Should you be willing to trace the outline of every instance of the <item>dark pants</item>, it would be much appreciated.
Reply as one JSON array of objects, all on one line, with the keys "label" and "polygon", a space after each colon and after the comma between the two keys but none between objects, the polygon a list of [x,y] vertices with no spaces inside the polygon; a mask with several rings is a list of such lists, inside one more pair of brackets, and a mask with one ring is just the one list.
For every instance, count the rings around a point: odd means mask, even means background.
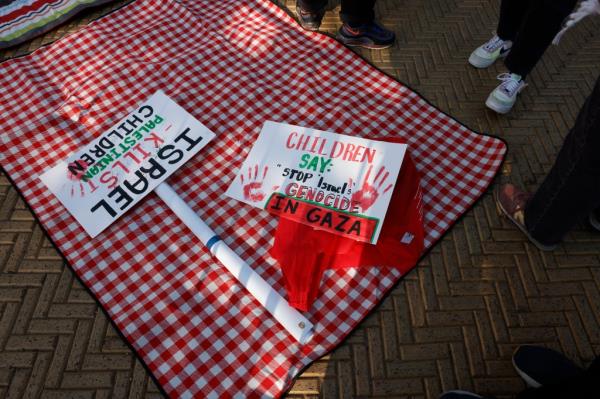
[{"label": "dark pants", "polygon": [[569,230],[579,221],[594,211],[600,209],[600,77],[591,94],[587,99],[577,118],[575,124],[567,136],[555,162],[552,168],[525,209],[525,222],[527,229],[533,237],[542,243],[550,245],[558,243]]},{"label": "dark pants", "polygon": [[[341,0],[341,7],[340,16],[343,22],[351,26],[355,26],[366,23],[372,22],[374,18],[374,8],[375,0]],[[316,12],[327,5],[327,0],[298,0],[298,3],[302,9],[312,12]]]},{"label": "dark pants", "polygon": [[600,398],[600,357],[597,357],[587,371],[577,376],[566,381],[550,385],[535,389],[527,389],[519,394],[516,399],[557,399],[580,398]]},{"label": "dark pants", "polygon": [[550,44],[555,35],[560,31],[562,23],[575,7],[577,0],[502,0],[501,4],[499,24],[497,30],[497,34],[501,39],[513,41],[513,46],[505,61],[506,65],[510,72],[515,73],[524,77],[532,70]]}]

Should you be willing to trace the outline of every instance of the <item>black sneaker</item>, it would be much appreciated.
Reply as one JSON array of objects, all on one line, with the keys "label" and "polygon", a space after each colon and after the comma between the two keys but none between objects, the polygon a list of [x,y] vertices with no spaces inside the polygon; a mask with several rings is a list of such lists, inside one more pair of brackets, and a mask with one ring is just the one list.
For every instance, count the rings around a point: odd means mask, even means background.
[{"label": "black sneaker", "polygon": [[537,388],[543,386],[557,383],[581,374],[584,371],[563,355],[551,349],[529,345],[523,345],[518,348],[513,355],[513,364],[517,372],[521,377],[530,387]]},{"label": "black sneaker", "polygon": [[392,46],[395,40],[395,33],[374,22],[361,25],[357,27],[352,27],[345,23],[339,30],[337,35],[337,39],[347,46],[356,46],[374,49],[383,49]]},{"label": "black sneaker", "polygon": [[297,2],[296,7],[297,14],[300,24],[303,28],[307,30],[314,31],[318,30],[320,26],[325,13],[325,7],[322,8],[315,12],[310,11],[302,9]]},{"label": "black sneaker", "polygon": [[485,398],[479,395],[467,391],[455,390],[451,390],[453,391],[448,391],[442,394],[439,398],[440,399],[485,399]]},{"label": "black sneaker", "polygon": [[593,228],[596,230],[600,232],[600,209],[598,209],[594,211],[589,215],[589,221]]}]

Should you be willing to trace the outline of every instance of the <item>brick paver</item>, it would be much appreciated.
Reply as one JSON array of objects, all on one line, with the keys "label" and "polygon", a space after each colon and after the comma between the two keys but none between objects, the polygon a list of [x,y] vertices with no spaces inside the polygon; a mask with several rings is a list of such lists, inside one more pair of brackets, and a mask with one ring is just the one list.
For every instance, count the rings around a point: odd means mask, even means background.
[{"label": "brick paver", "polygon": [[[516,229],[498,215],[489,193],[474,207],[339,348],[306,369],[289,394],[288,398],[435,398],[442,390],[460,388],[508,397],[524,387],[509,363],[512,352],[521,343],[541,344],[561,350],[583,365],[600,353],[600,236],[582,223],[554,253],[539,253]],[[559,48],[551,48],[529,79],[530,84],[513,112],[504,118],[484,109],[483,101],[496,84],[495,75],[503,72],[501,64],[482,71],[467,67],[466,60],[471,50],[489,37],[497,18],[498,0],[379,0],[377,10],[381,20],[397,32],[398,42],[391,50],[358,52],[393,77],[406,82],[434,104],[476,130],[500,136],[509,143],[509,156],[499,180],[510,178],[533,189],[548,169],[600,69],[600,19],[585,21],[566,36]],[[89,398],[153,398],[162,396],[139,362],[83,287],[76,281],[7,179],[0,175],[0,397]],[[80,25],[124,3],[120,2],[84,13],[74,21],[20,47],[0,53],[0,59],[23,54],[76,29]],[[339,25],[339,1],[331,1],[323,28],[332,34]],[[286,5],[293,10],[294,1],[286,0]]]}]

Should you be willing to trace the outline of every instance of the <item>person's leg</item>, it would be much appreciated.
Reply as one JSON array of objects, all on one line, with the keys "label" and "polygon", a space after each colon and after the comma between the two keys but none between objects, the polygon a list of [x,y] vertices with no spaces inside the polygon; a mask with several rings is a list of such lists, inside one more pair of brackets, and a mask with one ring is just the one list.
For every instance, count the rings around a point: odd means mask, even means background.
[{"label": "person's leg", "polygon": [[[496,35],[473,51],[469,58],[469,63],[476,68],[487,68],[493,64],[498,60],[509,56],[515,41],[519,35],[525,21],[531,12],[541,0],[501,0],[499,20],[497,28]],[[488,97],[486,101],[486,106],[498,113],[504,114],[510,111],[515,103],[519,92],[526,86],[517,75],[510,74],[503,74],[498,77],[502,82]]]},{"label": "person's leg", "polygon": [[536,0],[502,0],[501,2],[499,20],[497,30],[497,34],[499,38],[505,41],[514,41],[523,22],[526,16],[529,12],[532,6]]},{"label": "person's leg", "polygon": [[305,29],[315,31],[319,29],[323,17],[325,13],[325,8],[327,4],[327,0],[297,0],[296,5],[296,9],[300,24]]},{"label": "person's leg", "polygon": [[375,0],[342,0],[341,3],[340,17],[343,22],[353,27],[373,22],[375,16],[374,11]]},{"label": "person's leg", "polygon": [[502,4],[506,8],[507,22],[503,22],[503,26],[499,26],[499,36],[513,37],[510,49],[505,59],[505,64],[509,72],[498,77],[503,82],[487,97],[486,106],[499,113],[504,114],[510,111],[516,102],[518,94],[526,87],[525,78],[537,63],[555,36],[560,30],[563,21],[573,9],[578,0],[530,0],[529,8],[521,14],[522,18],[520,25],[516,30],[516,37],[514,27],[517,22],[516,14],[512,9],[513,5],[506,0]]},{"label": "person's leg", "polygon": [[580,220],[590,215],[600,204],[600,145],[600,77],[591,94],[586,101],[577,118],[575,124],[567,136],[555,162],[552,168],[535,194],[528,203],[525,209],[525,225],[530,234],[537,240],[546,244],[557,244],[569,230]]},{"label": "person's leg", "polygon": [[600,159],[597,155],[600,151],[600,77],[591,94],[586,101],[577,118],[575,124],[567,136],[551,170],[533,196],[511,184],[503,184],[494,191],[496,203],[500,210],[524,232],[534,245],[543,250],[552,250],[567,232],[583,217],[587,217],[600,208]]},{"label": "person's leg", "polygon": [[393,31],[389,30],[374,21],[374,10],[375,0],[342,0],[340,15],[343,25],[338,32],[337,37],[344,45],[364,47],[374,49],[381,49],[389,47],[395,42],[395,35]]},{"label": "person's leg", "polygon": [[299,7],[303,10],[314,13],[318,12],[325,8],[327,4],[327,0],[297,0],[297,7]]},{"label": "person's leg", "polygon": [[501,0],[499,20],[496,33],[493,37],[473,51],[468,60],[471,65],[477,68],[486,68],[492,65],[498,60],[508,55],[524,19],[536,0]]},{"label": "person's leg", "polygon": [[[563,22],[575,7],[577,0],[535,0],[535,3],[521,22],[517,35],[513,38],[514,44],[509,54],[505,60],[505,65],[511,73],[519,75],[523,80],[535,66],[552,41],[554,37],[560,30]],[[509,28],[506,34],[513,33]],[[513,26],[511,21],[507,26]],[[503,3],[509,1],[504,0]]]}]

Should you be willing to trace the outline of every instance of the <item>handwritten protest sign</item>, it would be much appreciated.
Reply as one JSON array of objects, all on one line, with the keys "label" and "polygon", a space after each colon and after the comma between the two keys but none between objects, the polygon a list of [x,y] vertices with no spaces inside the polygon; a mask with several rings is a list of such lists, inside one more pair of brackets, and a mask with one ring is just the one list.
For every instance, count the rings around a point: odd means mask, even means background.
[{"label": "handwritten protest sign", "polygon": [[92,237],[96,236],[146,195],[153,190],[173,212],[240,283],[301,345],[309,341],[314,333],[314,325],[297,310],[291,307],[288,302],[225,243],[164,180],[213,139],[215,135],[162,92],[158,91],[144,103],[95,140],[42,175],[41,179]]},{"label": "handwritten protest sign", "polygon": [[139,107],[83,148],[45,172],[40,177],[43,182],[77,220],[91,237],[95,237],[151,191],[186,162],[209,142],[215,136],[212,132],[162,92],[158,91]]},{"label": "handwritten protest sign", "polygon": [[225,193],[231,197],[270,212],[317,228],[365,242],[376,244],[406,149],[405,144],[383,142],[268,121],[265,125],[236,178]]}]

